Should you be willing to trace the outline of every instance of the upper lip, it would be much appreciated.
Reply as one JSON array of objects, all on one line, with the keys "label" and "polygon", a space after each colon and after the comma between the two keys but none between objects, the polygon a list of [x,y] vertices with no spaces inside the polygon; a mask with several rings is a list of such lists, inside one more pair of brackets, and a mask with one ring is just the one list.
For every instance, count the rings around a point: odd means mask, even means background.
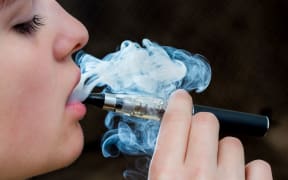
[{"label": "upper lip", "polygon": [[74,82],[69,94],[68,100],[68,104],[69,102],[70,96],[72,95],[73,91],[76,87],[78,84],[81,78],[81,75],[80,70],[78,70],[75,76]]}]

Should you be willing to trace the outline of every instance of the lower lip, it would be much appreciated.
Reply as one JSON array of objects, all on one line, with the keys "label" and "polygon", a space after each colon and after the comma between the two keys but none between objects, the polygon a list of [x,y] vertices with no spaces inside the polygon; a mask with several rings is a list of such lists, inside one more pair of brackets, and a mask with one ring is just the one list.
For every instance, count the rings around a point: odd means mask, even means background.
[{"label": "lower lip", "polygon": [[71,102],[73,103],[68,103],[66,106],[67,110],[70,111],[77,120],[80,120],[84,117],[86,113],[86,109],[85,105],[80,102]]}]

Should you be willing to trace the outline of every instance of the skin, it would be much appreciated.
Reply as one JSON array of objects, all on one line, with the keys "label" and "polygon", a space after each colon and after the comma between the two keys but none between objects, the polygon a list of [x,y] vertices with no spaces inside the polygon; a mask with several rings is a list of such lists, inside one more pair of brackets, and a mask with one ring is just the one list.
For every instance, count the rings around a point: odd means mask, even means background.
[{"label": "skin", "polygon": [[[28,177],[57,169],[66,166],[75,160],[81,152],[83,145],[83,136],[79,121],[85,115],[85,107],[78,102],[71,103],[67,103],[68,98],[73,88],[79,80],[80,74],[78,67],[72,61],[71,54],[85,45],[88,39],[88,35],[87,31],[83,25],[64,11],[56,1],[52,0],[17,0],[11,6],[0,9],[0,75],[1,79],[0,84],[0,115],[0,179],[24,179]],[[41,15],[44,25],[31,34],[22,34],[14,30],[15,25],[31,20],[34,15]]]},{"label": "skin", "polygon": [[256,160],[245,165],[243,145],[239,139],[232,137],[226,137],[218,142],[219,127],[219,123],[217,119],[213,114],[207,113],[198,113],[192,116],[192,100],[189,94],[181,89],[171,95],[169,102],[168,107],[162,121],[155,151],[150,165],[149,176],[149,180],[172,180],[176,179],[211,180],[269,180],[273,179],[271,169],[269,164],[262,160]]},{"label": "skin", "polygon": [[[83,133],[78,121],[85,115],[85,107],[79,102],[67,102],[71,92],[78,82],[80,77],[79,69],[72,61],[71,54],[84,46],[88,40],[88,33],[83,25],[63,10],[55,0],[12,0],[13,5],[0,8],[0,91],[0,179],[24,179],[64,167],[72,163],[80,154],[83,147]],[[152,160],[148,179],[166,180],[173,179],[224,179],[271,180],[272,176],[269,164],[260,160],[254,161],[245,166],[244,159],[243,146],[238,139],[229,137],[218,142],[219,125],[217,119],[209,113],[201,113],[191,117],[192,98],[185,92],[180,90],[172,95],[162,123],[154,156]],[[35,15],[40,15],[43,26],[37,26],[36,30],[29,34],[19,30],[19,26],[34,19]],[[5,2],[0,0],[0,6]]]}]

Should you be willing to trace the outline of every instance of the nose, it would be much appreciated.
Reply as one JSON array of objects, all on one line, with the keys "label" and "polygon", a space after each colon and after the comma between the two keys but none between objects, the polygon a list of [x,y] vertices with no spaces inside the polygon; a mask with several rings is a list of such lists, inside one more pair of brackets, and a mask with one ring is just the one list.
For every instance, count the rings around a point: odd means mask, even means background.
[{"label": "nose", "polygon": [[55,58],[59,61],[64,60],[78,50],[82,48],[87,44],[89,37],[88,32],[84,25],[81,23],[76,19],[69,14],[68,14],[61,6],[62,12],[57,14],[62,17],[57,17],[59,18],[63,18],[58,22],[60,23],[54,23],[58,25],[57,27],[55,26],[57,29],[55,38],[53,46],[53,53]]}]

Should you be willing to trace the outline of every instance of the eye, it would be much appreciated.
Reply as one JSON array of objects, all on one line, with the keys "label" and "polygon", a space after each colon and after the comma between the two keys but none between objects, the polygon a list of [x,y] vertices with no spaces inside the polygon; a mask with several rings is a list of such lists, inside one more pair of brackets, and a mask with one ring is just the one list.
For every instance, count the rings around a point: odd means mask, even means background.
[{"label": "eye", "polygon": [[38,31],[40,27],[44,25],[43,20],[43,18],[41,16],[37,15],[35,15],[32,19],[26,22],[21,23],[14,26],[13,27],[14,30],[18,33],[26,35],[29,35],[35,32],[37,32],[37,29]]}]

